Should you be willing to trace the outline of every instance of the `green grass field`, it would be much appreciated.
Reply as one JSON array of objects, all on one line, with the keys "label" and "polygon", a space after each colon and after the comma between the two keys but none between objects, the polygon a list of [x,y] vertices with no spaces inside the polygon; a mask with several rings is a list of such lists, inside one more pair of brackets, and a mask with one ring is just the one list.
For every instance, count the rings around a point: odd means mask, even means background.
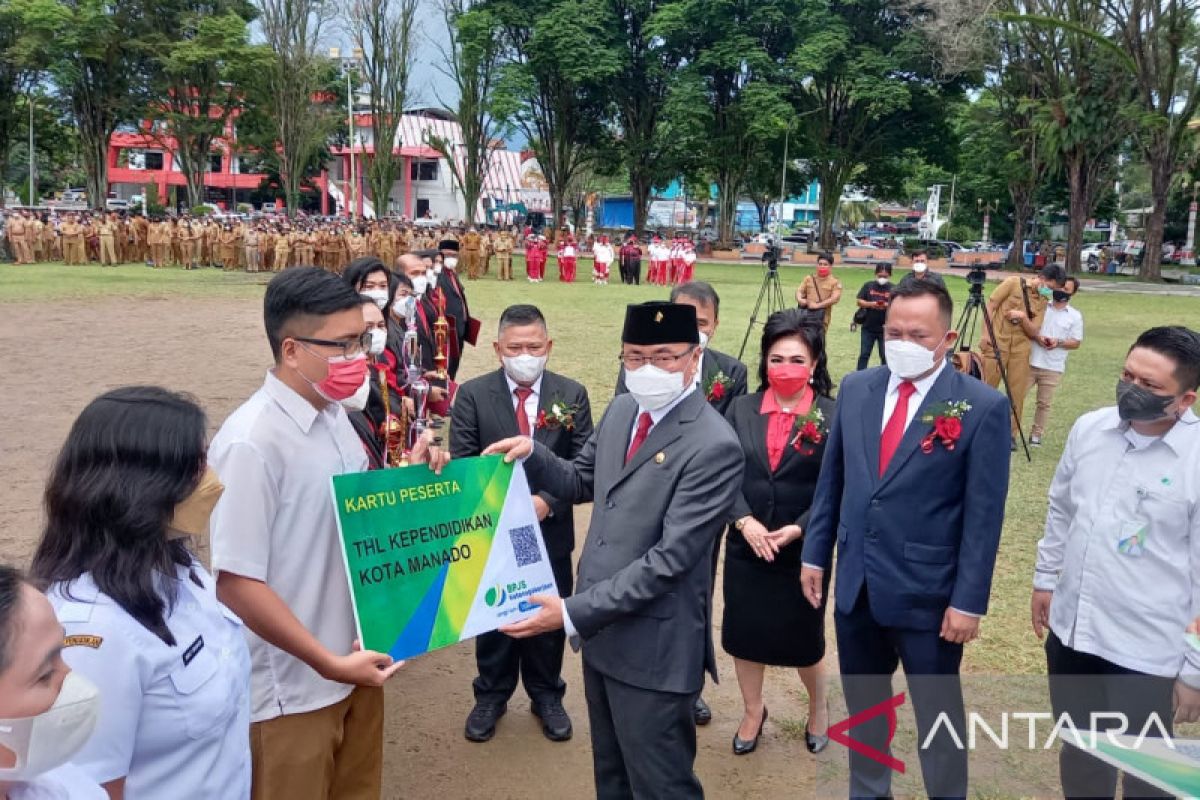
[{"label": "green grass field", "polygon": [[[1155,325],[1173,323],[1198,325],[1200,300],[1188,297],[1094,293],[1083,291],[1074,303],[1085,317],[1086,337],[1082,348],[1071,355],[1043,448],[1033,450],[1033,463],[1014,455],[1005,532],[994,583],[992,607],[979,642],[969,648],[965,670],[983,674],[1041,674],[1045,661],[1029,626],[1028,611],[1032,566],[1046,508],[1046,491],[1072,421],[1085,411],[1114,403],[1114,388],[1126,350],[1139,332]],[[484,320],[488,338],[503,307],[514,302],[533,302],[548,316],[555,345],[551,368],[582,381],[590,389],[597,418],[613,389],[624,304],[663,297],[666,292],[657,287],[593,286],[588,279],[570,286],[553,280],[532,286],[522,278],[507,284],[489,278],[467,284],[473,313]],[[0,265],[0,304],[50,302],[97,296],[140,298],[179,295],[258,299],[269,276],[222,272],[211,269],[188,272],[177,269],[153,270],[140,265],[114,268]],[[698,265],[697,278],[712,282],[722,296],[721,323],[713,346],[736,356],[763,280],[759,265]],[[829,345],[830,363],[835,381],[854,368],[859,346],[858,334],[848,331],[855,292],[873,276],[868,269],[838,268],[846,292],[835,310]],[[495,363],[487,344],[468,356],[464,373],[473,375]],[[807,268],[784,266],[780,271],[784,297],[788,303]],[[952,294],[960,305],[968,292],[962,278],[948,276]],[[746,360],[753,376],[757,366],[756,332]],[[1031,392],[1025,418],[1026,427],[1032,422],[1033,400]],[[514,271],[519,277],[525,273],[518,259]]]}]

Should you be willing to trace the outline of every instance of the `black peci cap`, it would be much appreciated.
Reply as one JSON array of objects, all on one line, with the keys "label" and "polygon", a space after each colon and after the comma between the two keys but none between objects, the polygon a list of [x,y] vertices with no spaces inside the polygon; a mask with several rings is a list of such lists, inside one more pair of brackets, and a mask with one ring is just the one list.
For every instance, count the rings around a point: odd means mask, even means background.
[{"label": "black peci cap", "polygon": [[639,345],[653,345],[679,343],[699,344],[699,334],[695,306],[657,301],[627,305],[622,338],[623,343]]},{"label": "black peci cap", "polygon": [[440,251],[459,251],[460,247],[459,241],[455,239],[445,239],[439,242],[438,249]]}]

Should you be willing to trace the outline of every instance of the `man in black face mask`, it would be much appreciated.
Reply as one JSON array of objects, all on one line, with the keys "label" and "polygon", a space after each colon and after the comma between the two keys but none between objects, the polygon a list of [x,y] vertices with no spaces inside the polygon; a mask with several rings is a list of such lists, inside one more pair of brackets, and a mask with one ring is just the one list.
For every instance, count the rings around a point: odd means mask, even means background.
[{"label": "man in black face mask", "polygon": [[[1052,484],[1044,537],[1039,544],[1032,602],[1032,625],[1039,638],[1050,628],[1046,647],[1051,699],[1056,720],[1069,714],[1077,730],[1124,728],[1129,734],[1172,735],[1172,724],[1200,720],[1200,651],[1189,647],[1181,633],[1200,611],[1200,421],[1192,410],[1200,383],[1200,333],[1179,326],[1153,328],[1140,336],[1129,352],[1116,391],[1117,406],[1093,411],[1076,421]],[[1065,745],[1059,758],[1063,792],[1068,797],[1113,797],[1118,771],[1072,745]],[[1157,796],[1162,793],[1127,774],[1124,785],[1125,797]]]}]

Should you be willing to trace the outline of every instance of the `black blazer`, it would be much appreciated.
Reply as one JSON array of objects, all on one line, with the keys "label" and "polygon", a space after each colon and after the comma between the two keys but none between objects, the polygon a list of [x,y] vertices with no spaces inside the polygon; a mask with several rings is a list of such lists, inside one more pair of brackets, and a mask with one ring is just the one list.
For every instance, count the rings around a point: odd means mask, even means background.
[{"label": "black blazer", "polygon": [[[701,368],[702,372],[700,390],[706,390],[715,376],[723,371],[730,381],[721,399],[709,399],[710,405],[722,415],[726,414],[734,398],[745,395],[747,391],[747,367],[734,357],[709,348],[705,350]],[[616,385],[614,396],[627,393],[624,367],[621,365]]]},{"label": "black blazer", "polygon": [[[741,490],[730,513],[730,523],[751,514],[771,531],[789,524],[797,524],[805,530],[818,481],[825,444],[809,445],[813,453],[805,454],[787,445],[777,471],[770,470],[766,439],[768,416],[759,413],[764,393],[759,392],[737,398],[731,405],[727,418],[739,438],[745,455],[745,464]],[[783,569],[799,569],[803,538],[784,547],[771,566]],[[727,554],[736,554],[752,559],[757,558],[742,535],[731,528],[728,538]],[[818,395],[815,406],[823,412],[826,437],[834,419],[835,401]]]},{"label": "black blazer", "polygon": [[[467,381],[459,387],[451,413],[450,446],[453,459],[477,456],[489,445],[502,439],[519,435],[514,403],[504,372],[500,369]],[[578,407],[573,431],[568,431],[560,427],[534,429],[533,438],[569,462],[577,456],[594,431],[588,392],[580,383],[548,371],[543,374],[538,408],[548,412],[552,403],[561,402]],[[553,559],[569,555],[575,547],[575,534],[572,501],[559,499],[541,491],[530,475],[531,489],[548,503],[552,513],[541,524],[549,557]]]}]

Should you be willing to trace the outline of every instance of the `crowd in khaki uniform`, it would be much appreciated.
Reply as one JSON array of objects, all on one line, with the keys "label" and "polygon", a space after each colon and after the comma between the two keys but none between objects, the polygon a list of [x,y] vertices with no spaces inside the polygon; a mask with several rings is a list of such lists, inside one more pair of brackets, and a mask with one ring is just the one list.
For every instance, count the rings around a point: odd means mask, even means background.
[{"label": "crowd in khaki uniform", "polygon": [[140,214],[86,212],[72,213],[37,213],[22,210],[8,213],[3,234],[10,256],[18,265],[57,260],[69,265],[139,263],[154,267],[217,267],[228,271],[273,272],[299,265],[315,265],[340,274],[352,260],[366,256],[378,257],[390,266],[405,253],[434,249],[445,239],[461,242],[462,275],[474,280],[489,274],[494,258],[500,280],[512,280],[512,255],[518,243],[513,231],[480,230],[474,227],[417,226],[406,220],[316,220],[195,218],[191,216],[148,218]]},{"label": "crowd in khaki uniform", "polygon": [[142,216],[113,213],[71,212],[65,213],[18,210],[6,214],[4,232],[9,255],[17,264],[30,264],[38,262],[60,261],[71,266],[93,262],[106,266],[146,260],[147,254],[147,231],[150,223]]}]

